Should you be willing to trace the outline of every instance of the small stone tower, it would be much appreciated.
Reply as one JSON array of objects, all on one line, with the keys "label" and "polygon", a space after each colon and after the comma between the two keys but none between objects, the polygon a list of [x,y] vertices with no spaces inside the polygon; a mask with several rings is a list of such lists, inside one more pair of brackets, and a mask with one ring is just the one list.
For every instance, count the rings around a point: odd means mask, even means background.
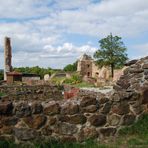
[{"label": "small stone tower", "polygon": [[12,54],[11,43],[11,39],[9,37],[5,37],[4,44],[4,80],[7,80],[7,74],[5,73],[10,72],[12,71],[12,60],[11,62]]},{"label": "small stone tower", "polygon": [[92,68],[93,64],[92,66],[93,62],[93,59],[91,58],[92,57],[86,54],[85,54],[83,55],[82,55],[78,61],[77,72],[79,72],[81,76],[82,74],[83,78],[84,76],[88,77],[92,77]]}]

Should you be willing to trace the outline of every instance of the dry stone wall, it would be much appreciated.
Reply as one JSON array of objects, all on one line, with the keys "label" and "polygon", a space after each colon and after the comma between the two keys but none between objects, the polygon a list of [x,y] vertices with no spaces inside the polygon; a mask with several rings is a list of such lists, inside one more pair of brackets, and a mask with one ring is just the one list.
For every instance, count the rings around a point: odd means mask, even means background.
[{"label": "dry stone wall", "polygon": [[58,87],[53,85],[47,85],[43,84],[45,85],[32,85],[34,86],[28,85],[10,85],[0,86],[0,93],[2,93],[6,95],[6,97],[11,98],[11,100],[18,101],[22,100],[27,101],[41,100],[40,101],[50,100],[48,99],[52,100],[56,100],[63,99],[63,87],[58,86],[60,87]]},{"label": "dry stone wall", "polygon": [[[38,140],[42,140],[54,138],[63,142],[68,141],[83,141],[92,138],[100,140],[106,137],[113,136],[117,134],[122,127],[131,125],[141,117],[141,115],[148,112],[148,89],[147,84],[148,82],[146,78],[148,69],[147,65],[148,61],[148,56],[147,58],[142,59],[131,65],[126,69],[124,74],[117,83],[114,90],[110,93],[104,94],[91,92],[84,90],[79,92],[77,98],[69,100],[49,100],[40,100],[40,99],[28,101],[21,100],[17,101],[9,100],[2,99],[0,102],[0,139],[9,139],[17,141],[15,142]],[[141,67],[137,70],[132,67],[137,66],[138,62]],[[133,81],[134,76],[136,81],[139,77],[137,84],[138,88]]]}]

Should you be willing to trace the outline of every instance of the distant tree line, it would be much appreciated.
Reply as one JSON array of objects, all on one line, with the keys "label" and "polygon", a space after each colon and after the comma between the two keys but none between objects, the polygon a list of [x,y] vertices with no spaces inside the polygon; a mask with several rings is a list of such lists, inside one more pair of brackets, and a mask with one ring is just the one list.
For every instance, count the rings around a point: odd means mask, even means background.
[{"label": "distant tree line", "polygon": [[50,75],[54,73],[56,71],[50,68],[42,68],[38,66],[34,66],[36,67],[23,67],[15,68],[12,70],[23,73],[27,73],[32,74],[30,73],[35,74],[37,74],[41,76],[41,78],[43,78],[45,74],[49,74]]},{"label": "distant tree line", "polygon": [[67,66],[65,66],[63,70],[66,72],[73,72],[77,70],[77,64],[78,62],[77,61],[72,64],[68,64]]}]

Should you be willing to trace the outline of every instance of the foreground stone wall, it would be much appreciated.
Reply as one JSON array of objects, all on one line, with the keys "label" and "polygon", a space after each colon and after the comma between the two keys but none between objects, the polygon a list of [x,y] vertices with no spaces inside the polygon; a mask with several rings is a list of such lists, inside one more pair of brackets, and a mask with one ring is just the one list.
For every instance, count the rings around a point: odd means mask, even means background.
[{"label": "foreground stone wall", "polygon": [[22,101],[15,103],[11,101],[0,101],[0,111],[1,117],[0,122],[0,139],[11,139],[16,141],[16,142],[20,141],[43,140],[53,138],[63,141],[82,141],[89,138],[96,138],[101,139],[108,136],[112,136],[116,134],[121,127],[126,125],[130,125],[136,121],[144,112],[146,112],[145,104],[139,103],[139,95],[136,93],[128,93],[124,96],[120,95],[120,99],[115,92],[108,98],[109,96],[98,93],[91,95],[91,93],[83,91],[79,95],[79,99],[68,100],[64,101],[31,101],[33,102]]},{"label": "foreground stone wall", "polygon": [[[100,140],[106,137],[112,136],[116,135],[121,128],[132,124],[140,118],[144,113],[148,113],[148,89],[147,84],[148,82],[146,78],[148,69],[147,65],[148,61],[148,57],[144,58],[131,65],[131,62],[129,68],[124,71],[125,74],[123,75],[114,87],[115,89],[111,92],[105,94],[99,93],[90,92],[85,90],[79,92],[77,98],[72,99],[68,100],[61,99],[57,100],[40,100],[40,99],[28,101],[24,101],[20,100],[18,101],[14,101],[10,99],[9,101],[4,99],[0,101],[0,139],[11,139],[16,141],[16,142],[36,140],[43,140],[47,139],[54,138],[63,142],[66,141],[79,141],[81,142],[87,139],[92,138]],[[137,76],[139,78],[137,82],[139,87],[133,87],[135,83],[131,80],[133,79],[137,80]],[[132,68],[138,65],[136,64],[140,62],[140,68],[137,70]],[[129,80],[129,75],[131,77]],[[54,94],[56,97],[56,92]]]}]

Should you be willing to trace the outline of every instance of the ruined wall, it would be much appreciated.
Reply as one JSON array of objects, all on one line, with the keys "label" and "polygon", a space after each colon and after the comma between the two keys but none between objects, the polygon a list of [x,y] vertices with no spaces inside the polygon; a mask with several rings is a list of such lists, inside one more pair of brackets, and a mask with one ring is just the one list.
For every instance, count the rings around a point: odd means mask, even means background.
[{"label": "ruined wall", "polygon": [[0,131],[0,139],[11,139],[17,141],[15,142],[21,141],[42,140],[53,138],[63,141],[79,141],[81,142],[89,138],[98,138],[99,140],[105,137],[111,136],[115,135],[121,126],[130,125],[136,121],[140,115],[146,111],[144,104],[139,104],[139,99],[138,94],[134,93],[128,93],[120,99],[116,93],[110,97],[105,95],[97,94],[92,94],[84,91],[79,94],[79,99],[70,100],[54,101],[42,101],[35,100],[30,102],[24,101],[20,101],[16,103],[11,101],[1,101],[0,104],[1,124]]},{"label": "ruined wall", "polygon": [[31,101],[38,100],[42,101],[47,100],[56,100],[63,99],[63,93],[62,95],[63,89],[62,87],[59,87],[51,85],[47,85],[43,84],[45,85],[32,85],[34,86],[28,85],[12,85],[0,86],[0,93],[6,94],[6,97],[4,98],[10,98],[11,100],[18,101]]},{"label": "ruined wall", "polygon": [[9,101],[7,100],[0,101],[0,113],[1,117],[0,135],[0,139],[12,139],[16,141],[16,142],[20,141],[43,140],[53,138],[63,141],[84,141],[85,139],[94,138],[100,140],[105,138],[103,137],[113,136],[118,133],[119,129],[125,126],[131,125],[141,117],[141,115],[148,112],[148,57],[140,60],[136,63],[129,66],[124,72],[124,75],[120,79],[115,86],[113,91],[105,94],[97,93],[86,91],[80,91],[76,99],[68,100],[52,100],[48,100],[42,101],[37,99],[33,101],[19,101],[15,102],[10,99]]}]

